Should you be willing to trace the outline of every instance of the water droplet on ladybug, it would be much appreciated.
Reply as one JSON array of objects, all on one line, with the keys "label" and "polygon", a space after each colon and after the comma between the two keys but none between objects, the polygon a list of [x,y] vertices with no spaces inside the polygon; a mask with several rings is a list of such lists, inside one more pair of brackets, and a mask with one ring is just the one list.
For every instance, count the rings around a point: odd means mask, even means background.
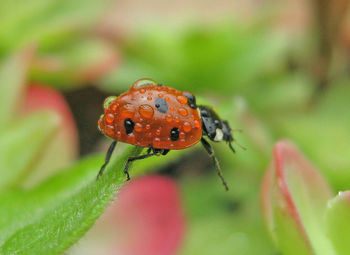
[{"label": "water droplet on ladybug", "polygon": [[110,108],[111,110],[111,111],[115,112],[117,109],[119,105],[118,103],[113,103]]},{"label": "water droplet on ladybug", "polygon": [[200,128],[201,127],[201,123],[197,120],[195,120],[194,123],[194,127],[196,128]]},{"label": "water droplet on ladybug", "polygon": [[105,120],[108,124],[112,124],[113,123],[115,118],[114,115],[115,114],[108,113],[110,114],[106,114],[105,119]]},{"label": "water droplet on ladybug", "polygon": [[106,125],[105,127],[105,131],[108,136],[113,137],[114,135],[114,126],[110,125]]},{"label": "water droplet on ladybug", "polygon": [[184,121],[183,128],[184,132],[188,133],[189,132],[192,130],[191,124],[190,123],[186,121],[185,123]]},{"label": "water droplet on ladybug", "polygon": [[132,86],[132,88],[136,88],[136,89],[143,86],[151,85],[155,85],[157,84],[154,80],[150,79],[140,79],[136,81]]},{"label": "water droplet on ladybug", "polygon": [[140,106],[139,107],[139,112],[142,117],[146,119],[148,119],[152,118],[154,114],[154,110],[153,109],[150,105],[145,104]]},{"label": "water droplet on ladybug", "polygon": [[122,119],[129,118],[133,118],[134,116],[134,106],[131,104],[125,104],[122,108],[120,112],[120,118]]},{"label": "water droplet on ladybug", "polygon": [[185,117],[186,115],[187,117],[188,113],[186,109],[181,107],[178,109],[178,111],[180,115]]},{"label": "water droplet on ladybug", "polygon": [[136,123],[134,129],[136,132],[141,132],[143,128],[141,123]]},{"label": "water droplet on ladybug", "polygon": [[177,101],[181,103],[182,104],[187,104],[187,98],[185,96],[179,95],[181,96],[177,96]]},{"label": "water droplet on ladybug", "polygon": [[172,123],[172,116],[169,114],[167,114],[166,117],[166,121],[170,123],[171,121]]},{"label": "water droplet on ladybug", "polygon": [[108,109],[111,104],[117,97],[115,96],[110,96],[106,98],[103,105],[104,107],[104,109]]},{"label": "water droplet on ladybug", "polygon": [[184,132],[180,132],[179,138],[180,137],[182,139],[186,138],[185,137],[185,133]]}]

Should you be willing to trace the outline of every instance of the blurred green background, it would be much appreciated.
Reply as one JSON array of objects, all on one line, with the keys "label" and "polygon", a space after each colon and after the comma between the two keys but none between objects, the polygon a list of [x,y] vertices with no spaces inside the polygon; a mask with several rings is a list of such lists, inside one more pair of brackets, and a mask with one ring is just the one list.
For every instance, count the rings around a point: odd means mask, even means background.
[{"label": "blurred green background", "polygon": [[[152,173],[171,177],[179,186],[186,226],[179,248],[166,254],[201,255],[212,254],[279,255],[266,231],[260,210],[260,185],[262,177],[270,161],[273,144],[281,138],[290,138],[322,172],[335,191],[349,188],[350,174],[350,20],[348,0],[319,1],[293,0],[208,1],[204,0],[182,1],[140,0],[121,1],[95,0],[34,0],[20,1],[0,0],[0,7],[0,190],[6,201],[16,204],[16,197],[12,199],[12,195],[40,185],[41,181],[95,154],[101,154],[95,160],[83,161],[83,165],[92,169],[86,180],[91,180],[110,141],[98,132],[96,125],[105,96],[123,94],[136,79],[147,77],[180,90],[192,91],[201,102],[214,106],[223,118],[228,120],[238,143],[247,148],[246,152],[238,146],[235,156],[225,144],[214,144],[215,149],[230,188],[229,193],[224,191],[204,150],[199,146],[183,151],[172,152],[166,157],[145,160],[134,164],[134,175]],[[96,235],[90,233],[65,254],[100,254],[98,240],[92,241]],[[33,87],[41,87],[35,96],[29,93]],[[91,231],[104,232],[103,226]],[[119,150],[123,151],[127,146],[121,145]],[[2,211],[8,207],[3,201]],[[31,108],[41,110],[34,113]]]}]

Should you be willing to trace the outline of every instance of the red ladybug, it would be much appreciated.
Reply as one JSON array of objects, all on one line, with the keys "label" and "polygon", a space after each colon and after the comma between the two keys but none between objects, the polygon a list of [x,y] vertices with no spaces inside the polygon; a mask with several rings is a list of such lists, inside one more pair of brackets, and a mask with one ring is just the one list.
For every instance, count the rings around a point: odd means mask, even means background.
[{"label": "red ladybug", "polygon": [[233,138],[230,127],[227,121],[221,119],[212,107],[200,105],[197,106],[195,96],[189,92],[182,92],[155,82],[149,79],[140,79],[131,86],[130,90],[122,94],[118,97],[112,96],[107,98],[104,103],[104,113],[100,118],[98,122],[99,130],[104,134],[114,140],[107,153],[105,161],[98,175],[100,177],[109,161],[116,144],[119,141],[139,146],[149,148],[146,154],[128,158],[124,171],[127,176],[127,180],[130,179],[128,171],[129,165],[132,161],[147,158],[156,155],[165,155],[171,150],[178,150],[187,148],[194,145],[200,141],[213,161],[224,186],[228,191],[228,186],[222,175],[217,158],[215,157],[213,148],[203,136],[207,136],[211,140],[215,142],[226,141],[229,145],[230,149],[235,152],[232,146]]}]

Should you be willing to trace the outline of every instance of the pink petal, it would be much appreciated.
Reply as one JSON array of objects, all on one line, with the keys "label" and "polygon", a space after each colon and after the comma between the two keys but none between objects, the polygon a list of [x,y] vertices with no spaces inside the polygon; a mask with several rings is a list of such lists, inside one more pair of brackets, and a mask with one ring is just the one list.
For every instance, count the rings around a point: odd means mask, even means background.
[{"label": "pink petal", "polygon": [[[179,196],[179,192],[176,183],[169,178],[157,176],[148,176],[135,179],[123,188],[116,202],[110,210],[108,216],[114,225],[118,233],[116,236],[116,244],[114,249],[125,255],[166,255],[175,254],[179,247],[184,233],[184,215]],[[111,254],[120,254],[116,252]]]}]

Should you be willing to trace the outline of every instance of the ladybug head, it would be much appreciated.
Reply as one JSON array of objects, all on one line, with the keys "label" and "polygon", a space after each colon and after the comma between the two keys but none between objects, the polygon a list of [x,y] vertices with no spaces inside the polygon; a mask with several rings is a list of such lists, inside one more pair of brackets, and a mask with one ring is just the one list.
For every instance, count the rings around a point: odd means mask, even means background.
[{"label": "ladybug head", "polygon": [[203,132],[204,135],[208,136],[211,141],[217,142],[226,141],[229,145],[230,149],[234,152],[235,152],[234,148],[232,147],[232,143],[234,139],[232,135],[231,129],[227,121],[220,118],[214,109],[208,106],[198,106],[202,122]]}]

